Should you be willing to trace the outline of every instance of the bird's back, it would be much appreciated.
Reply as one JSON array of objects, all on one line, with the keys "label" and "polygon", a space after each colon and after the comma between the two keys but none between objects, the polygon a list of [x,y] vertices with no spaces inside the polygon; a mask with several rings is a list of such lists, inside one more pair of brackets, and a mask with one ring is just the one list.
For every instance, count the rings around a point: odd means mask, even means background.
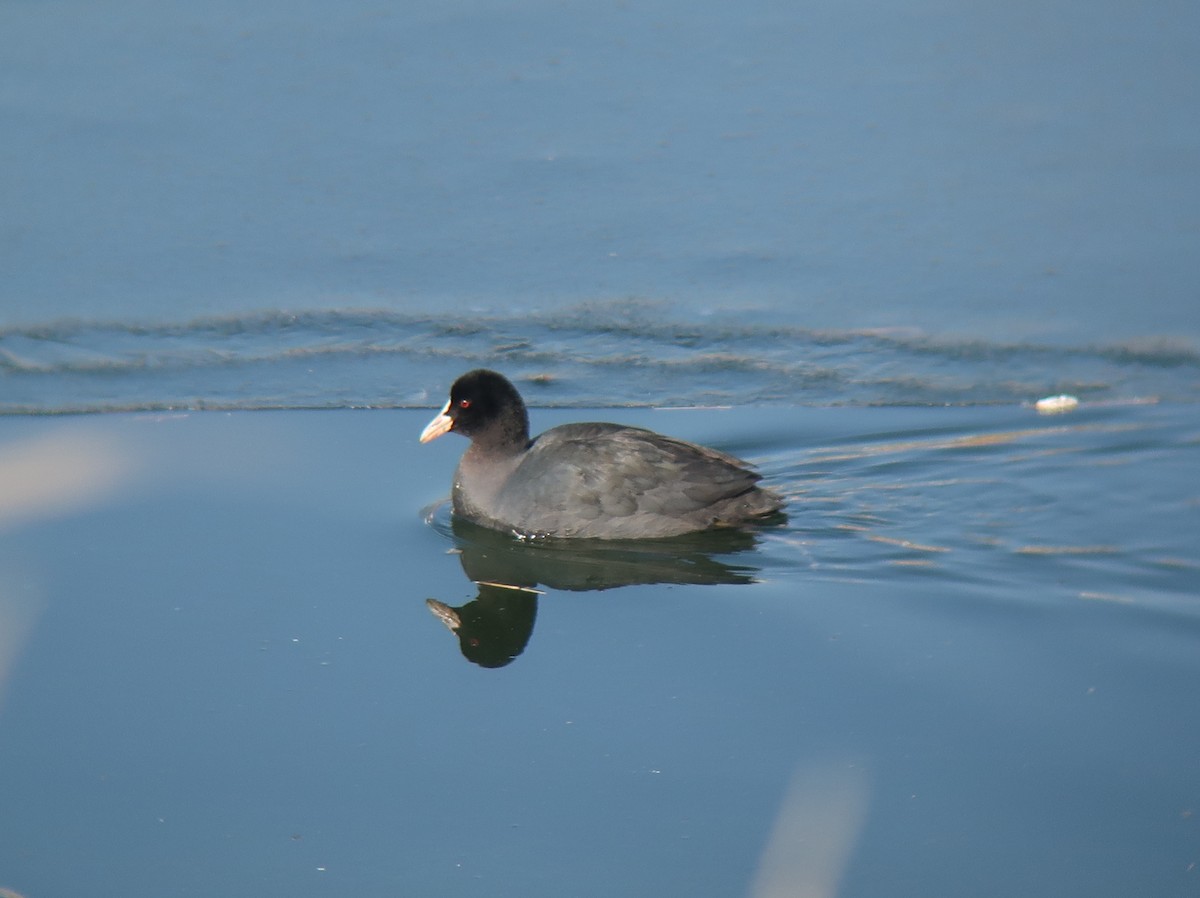
[{"label": "bird's back", "polygon": [[757,486],[760,476],[736,458],[711,449],[635,427],[598,423],[560,425],[540,435],[497,494],[492,516],[506,526],[524,534],[615,539],[671,536],[713,526],[737,524],[778,511],[783,504],[777,494]]}]

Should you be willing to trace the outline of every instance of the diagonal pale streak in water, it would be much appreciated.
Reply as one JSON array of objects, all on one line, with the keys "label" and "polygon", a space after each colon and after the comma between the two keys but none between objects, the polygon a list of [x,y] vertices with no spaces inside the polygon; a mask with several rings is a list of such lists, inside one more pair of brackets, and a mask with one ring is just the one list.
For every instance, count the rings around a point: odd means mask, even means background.
[{"label": "diagonal pale streak in water", "polygon": [[[55,435],[12,442],[0,448],[0,533],[40,519],[71,514],[103,500],[117,491],[130,479],[133,467],[128,455],[116,441],[89,437],[65,429]],[[41,603],[36,572],[0,570],[0,702],[6,680],[34,623]]]},{"label": "diagonal pale streak in water", "polygon": [[794,772],[761,856],[750,893],[751,898],[835,898],[841,880],[867,816],[869,793],[869,779],[866,770],[859,763],[843,762],[812,762],[799,765]]}]

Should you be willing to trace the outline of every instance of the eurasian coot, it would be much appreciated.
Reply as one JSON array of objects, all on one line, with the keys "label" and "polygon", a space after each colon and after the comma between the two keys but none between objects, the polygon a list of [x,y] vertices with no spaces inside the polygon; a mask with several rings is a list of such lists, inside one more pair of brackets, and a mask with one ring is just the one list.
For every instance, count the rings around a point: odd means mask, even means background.
[{"label": "eurasian coot", "polygon": [[784,503],[777,493],[757,485],[761,477],[739,459],[717,451],[640,428],[604,423],[581,423],[558,426],[530,440],[527,409],[516,388],[501,374],[480,368],[462,375],[453,385],[448,403],[419,436],[423,444],[453,429],[472,440],[455,471],[452,493],[454,513],[474,523],[524,536],[617,539],[668,537],[713,527],[743,524],[779,511]]}]

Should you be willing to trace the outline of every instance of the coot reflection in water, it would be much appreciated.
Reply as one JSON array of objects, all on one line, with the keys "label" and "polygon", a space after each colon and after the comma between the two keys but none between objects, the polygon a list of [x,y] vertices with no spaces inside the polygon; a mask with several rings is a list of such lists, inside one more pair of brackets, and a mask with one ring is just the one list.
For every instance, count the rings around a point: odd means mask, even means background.
[{"label": "coot reflection in water", "polygon": [[533,632],[541,586],[564,591],[596,591],[641,584],[746,584],[754,582],[757,567],[727,562],[722,557],[752,552],[759,541],[753,530],[731,529],[711,530],[668,538],[627,540],[560,540],[526,541],[453,517],[450,528],[465,574],[479,589],[477,598],[456,608],[431,598],[426,601],[431,611],[457,635],[463,655],[472,662],[488,668],[504,667],[523,652]]}]

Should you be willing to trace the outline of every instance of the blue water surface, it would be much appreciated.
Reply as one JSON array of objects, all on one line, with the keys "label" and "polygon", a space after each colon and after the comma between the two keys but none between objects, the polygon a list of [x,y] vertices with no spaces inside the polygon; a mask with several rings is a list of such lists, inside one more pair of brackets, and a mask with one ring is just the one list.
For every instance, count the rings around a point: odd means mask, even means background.
[{"label": "blue water surface", "polygon": [[[0,887],[25,896],[691,896],[1190,896],[1200,874],[1199,398],[1200,8],[1191,3],[708,2],[86,3],[0,4],[0,868]],[[533,407],[535,427],[590,417],[638,423],[748,457],[789,501],[787,520],[767,530],[661,545],[552,552],[457,528],[443,504],[462,440],[414,441],[458,373],[482,364],[511,374]],[[1032,403],[1062,393],[1080,401],[1071,414],[1039,416]]]},{"label": "blue water surface", "polygon": [[[713,896],[1003,894],[1058,896],[1185,895],[1196,887],[1200,677],[1197,520],[1200,424],[1192,407],[1130,406],[1047,419],[1021,408],[624,410],[620,418],[746,455],[789,500],[788,521],[737,540],[600,552],[498,542],[452,530],[441,501],[462,441],[415,442],[427,411],[248,412],[0,418],[0,650],[0,877],[24,896],[106,891],[132,896],[406,894]],[[509,606],[495,621],[518,635],[502,665],[478,660],[496,628],[450,633],[430,611],[429,599],[471,615]],[[587,417],[587,412],[535,412],[536,427]]]},{"label": "blue water surface", "polygon": [[1200,335],[1194,261],[1198,235],[1200,119],[1191,113],[1200,83],[1200,11],[1189,3],[1004,3],[954,7],[939,3],[442,3],[91,4],[69,0],[51,6],[10,4],[0,11],[0,40],[6,65],[0,186],[4,200],[0,324],[34,324],[65,319],[184,322],[203,316],[356,307],[415,313],[555,309],[565,302],[631,297],[680,303],[687,311],[734,310],[751,319],[824,329],[911,327],[938,334],[1086,342],[1169,336],[1195,342]]}]

